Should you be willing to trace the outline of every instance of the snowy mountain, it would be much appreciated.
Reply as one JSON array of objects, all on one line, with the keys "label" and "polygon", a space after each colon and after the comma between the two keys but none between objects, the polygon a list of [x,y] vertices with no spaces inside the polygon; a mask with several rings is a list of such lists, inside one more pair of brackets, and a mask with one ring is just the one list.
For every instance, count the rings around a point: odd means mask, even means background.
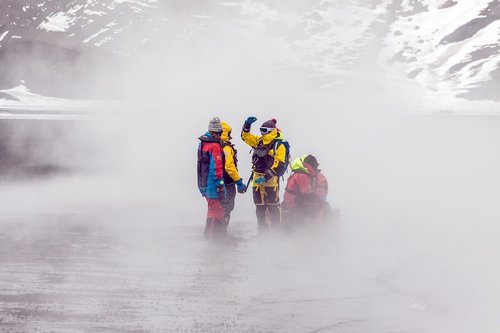
[{"label": "snowy mountain", "polygon": [[484,97],[500,99],[500,1],[494,0],[463,1],[457,0],[440,1],[434,0],[418,1],[404,0],[394,9],[395,19],[385,40],[386,46],[382,52],[384,61],[389,65],[402,64],[407,75],[428,87],[434,90],[448,90],[460,95],[477,98]]},{"label": "snowy mountain", "polygon": [[[80,96],[94,80],[111,79],[134,59],[153,59],[167,68],[184,57],[184,51],[193,48],[202,41],[214,38],[214,30],[221,36],[219,42],[256,57],[262,56],[271,66],[306,69],[301,73],[320,89],[335,85],[358,73],[388,73],[392,76],[409,78],[430,89],[473,98],[499,99],[500,65],[500,0],[468,0],[342,0],[280,1],[276,0],[208,1],[191,0],[187,1],[121,0],[26,1],[22,3],[8,0],[2,2],[0,16],[0,62],[5,65],[0,68],[0,87],[9,88],[24,80],[36,91],[47,93],[65,86],[64,94]],[[147,69],[144,78],[154,77],[157,70]],[[74,78],[71,88],[60,83]]]}]

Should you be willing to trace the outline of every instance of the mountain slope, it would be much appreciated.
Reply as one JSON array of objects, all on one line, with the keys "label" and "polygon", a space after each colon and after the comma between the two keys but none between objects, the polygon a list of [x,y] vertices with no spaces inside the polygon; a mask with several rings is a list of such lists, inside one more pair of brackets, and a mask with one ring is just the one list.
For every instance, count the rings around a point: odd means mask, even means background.
[{"label": "mountain slope", "polygon": [[394,11],[396,18],[388,35],[385,39],[386,46],[382,51],[382,58],[390,66],[397,64],[403,65],[404,70],[407,75],[433,90],[446,90],[459,95],[500,99],[499,91],[488,87],[496,85],[499,89],[500,51],[500,1],[496,0],[458,1],[407,1],[401,1]]},{"label": "mountain slope", "polygon": [[[13,86],[23,79],[35,90],[49,89],[44,82],[55,81],[58,87],[69,77],[76,78],[89,86],[96,75],[107,78],[117,73],[124,73],[128,64],[137,62],[158,63],[158,68],[149,69],[144,65],[144,77],[155,76],[158,71],[169,71],[168,65],[185,58],[186,50],[199,48],[200,44],[213,42],[215,48],[235,48],[274,67],[305,68],[305,77],[323,75],[318,87],[334,85],[357,73],[374,73],[387,72],[396,77],[407,77],[430,89],[472,98],[500,99],[498,92],[500,77],[500,0],[364,0],[314,0],[297,2],[252,0],[230,1],[179,0],[166,2],[154,0],[75,0],[67,2],[51,1],[28,1],[21,4],[13,0],[5,0],[0,13],[0,59],[5,66],[0,67],[1,86]],[[71,90],[77,94],[85,89],[81,85]]]}]

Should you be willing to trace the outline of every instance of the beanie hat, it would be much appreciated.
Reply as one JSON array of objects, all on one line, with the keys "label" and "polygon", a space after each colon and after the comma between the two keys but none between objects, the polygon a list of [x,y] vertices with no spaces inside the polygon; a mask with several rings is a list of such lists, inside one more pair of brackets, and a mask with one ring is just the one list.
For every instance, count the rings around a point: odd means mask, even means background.
[{"label": "beanie hat", "polygon": [[217,117],[215,117],[211,119],[208,126],[208,131],[211,132],[222,132],[223,130],[221,122],[219,118]]},{"label": "beanie hat", "polygon": [[308,164],[314,168],[315,169],[317,168],[319,164],[316,158],[312,155],[308,155],[304,158],[303,162]]},{"label": "beanie hat", "polygon": [[272,120],[268,120],[264,122],[261,126],[261,127],[272,128],[276,128],[277,119],[276,121],[276,119],[270,119]]}]

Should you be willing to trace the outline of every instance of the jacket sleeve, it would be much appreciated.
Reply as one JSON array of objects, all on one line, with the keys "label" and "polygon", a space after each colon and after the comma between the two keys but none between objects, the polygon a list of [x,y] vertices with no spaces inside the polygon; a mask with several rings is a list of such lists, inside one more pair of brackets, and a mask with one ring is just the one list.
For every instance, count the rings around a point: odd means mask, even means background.
[{"label": "jacket sleeve", "polygon": [[304,201],[308,201],[315,200],[315,195],[312,188],[308,175],[304,173],[293,172],[291,176],[288,178],[287,185],[285,191],[284,198],[286,206],[292,208],[303,205]]},{"label": "jacket sleeve", "polygon": [[314,193],[309,176],[309,175],[303,173],[299,174],[300,177],[298,183],[298,190],[301,196],[309,196],[313,195],[314,197]]},{"label": "jacket sleeve", "polygon": [[228,145],[223,148],[223,152],[225,156],[225,164],[224,166],[225,170],[230,177],[235,181],[237,181],[241,178],[234,162],[234,151],[232,147]]},{"label": "jacket sleeve", "polygon": [[246,143],[253,148],[255,148],[257,145],[260,138],[259,136],[253,134],[249,131],[242,130],[241,135],[242,140]]},{"label": "jacket sleeve", "polygon": [[292,175],[288,178],[287,183],[285,190],[285,191],[290,193],[293,195],[297,195],[299,191],[298,188],[297,175],[296,173],[292,173]]},{"label": "jacket sleeve", "polygon": [[211,174],[215,175],[216,179],[222,179],[223,177],[223,168],[224,168],[222,156],[222,150],[220,145],[216,144],[212,145],[211,144],[210,150],[211,158],[210,167],[212,170]]}]

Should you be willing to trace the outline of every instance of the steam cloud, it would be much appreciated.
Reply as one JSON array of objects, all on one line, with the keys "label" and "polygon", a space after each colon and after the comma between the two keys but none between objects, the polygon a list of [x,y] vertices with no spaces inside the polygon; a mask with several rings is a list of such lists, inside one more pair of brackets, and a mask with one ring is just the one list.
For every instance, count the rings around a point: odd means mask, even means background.
[{"label": "steam cloud", "polygon": [[[134,316],[121,328],[151,330],[177,328],[197,331],[281,331],[324,331],[407,332],[492,332],[499,324],[494,312],[498,305],[498,235],[499,159],[494,142],[498,140],[497,121],[486,117],[421,116],[423,92],[418,87],[371,71],[362,63],[339,79],[339,84],[324,92],[302,75],[312,69],[281,66],[282,55],[279,47],[262,48],[272,31],[249,33],[224,13],[212,13],[218,19],[207,23],[206,33],[173,56],[172,45],[166,41],[154,50],[136,54],[111,84],[95,85],[93,89],[112,92],[129,101],[113,110],[117,117],[78,122],[62,136],[47,140],[57,145],[60,139],[67,145],[49,155],[55,162],[71,160],[78,173],[29,182],[4,184],[0,192],[3,210],[1,226],[3,238],[34,239],[43,231],[31,224],[49,225],[54,235],[64,234],[66,224],[39,218],[50,210],[73,226],[89,228],[88,242],[93,243],[96,233],[104,238],[94,241],[110,247],[98,267],[109,273],[125,272],[120,281],[126,285],[135,283],[158,307],[139,302],[132,311],[143,316],[142,327]],[[255,115],[259,123],[274,117],[292,146],[292,156],[314,153],[330,183],[329,202],[341,211],[341,223],[318,239],[300,235],[257,239],[253,202],[250,195],[238,195],[229,232],[239,239],[234,246],[222,249],[201,240],[206,205],[196,189],[195,169],[197,137],[205,132],[210,118],[217,115],[232,125],[242,176],[247,180],[250,170],[249,148],[239,138],[238,132],[246,116]],[[124,299],[113,309],[104,293],[89,303],[95,309],[106,305],[121,314]],[[24,220],[31,227],[14,227],[8,216],[21,216],[24,211],[32,215]],[[181,27],[189,23],[185,14],[177,16]],[[67,261],[79,260],[68,253]]]}]

